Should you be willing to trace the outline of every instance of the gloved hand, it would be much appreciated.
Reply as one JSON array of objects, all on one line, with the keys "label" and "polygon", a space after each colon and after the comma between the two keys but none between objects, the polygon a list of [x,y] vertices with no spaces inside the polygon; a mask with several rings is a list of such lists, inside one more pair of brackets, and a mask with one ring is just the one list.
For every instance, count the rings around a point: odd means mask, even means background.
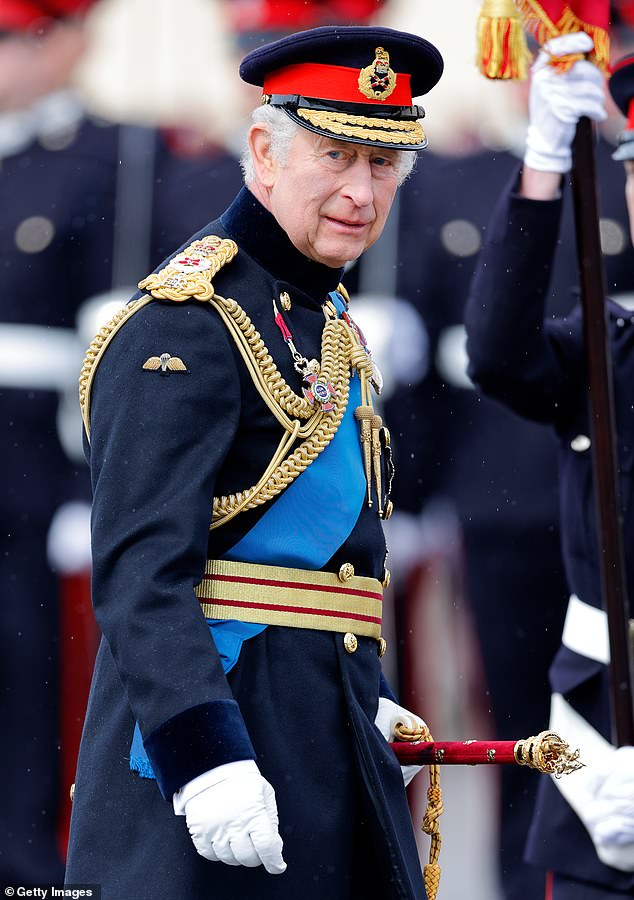
[{"label": "gloved hand", "polygon": [[586,803],[583,818],[594,844],[600,860],[605,864],[626,872],[634,872],[634,747],[626,746],[609,753],[590,766],[588,789],[592,798]]},{"label": "gloved hand", "polygon": [[586,116],[595,121],[602,121],[606,118],[604,78],[599,69],[587,60],[579,60],[566,72],[559,74],[549,62],[550,58],[564,55],[589,52],[594,46],[592,38],[583,31],[551,39],[544,44],[532,68],[529,101],[529,123],[524,161],[528,167],[541,171],[565,173],[571,169],[572,161],[571,148],[579,118]]},{"label": "gloved hand", "polygon": [[[375,720],[375,724],[387,742],[395,741],[395,728],[400,722],[408,728],[415,729],[422,727],[425,723],[419,717],[398,705],[388,698],[380,697],[377,714]],[[407,786],[423,767],[414,765],[400,766],[405,786]]]},{"label": "gloved hand", "polygon": [[256,867],[262,864],[270,874],[281,874],[288,868],[282,857],[283,843],[278,830],[279,822],[274,790],[264,778],[253,760],[241,760],[217,767],[192,780],[173,796],[175,814],[185,815],[189,832],[198,853],[210,861],[219,861],[236,866]]}]

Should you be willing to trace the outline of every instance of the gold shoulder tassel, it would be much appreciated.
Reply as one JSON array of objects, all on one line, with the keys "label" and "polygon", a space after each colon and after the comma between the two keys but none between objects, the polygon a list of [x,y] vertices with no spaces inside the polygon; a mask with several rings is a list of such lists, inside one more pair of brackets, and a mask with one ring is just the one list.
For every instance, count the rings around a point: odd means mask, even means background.
[{"label": "gold shoulder tassel", "polygon": [[[373,407],[370,382],[373,372],[372,362],[366,351],[362,346],[356,333],[351,330],[355,341],[355,348],[351,355],[351,365],[358,371],[361,384],[361,403],[355,410],[354,414],[360,425],[360,439],[362,448],[367,486],[367,506],[372,508],[372,476],[374,468],[379,506],[379,516],[383,515],[381,495],[382,491],[380,477],[380,449],[379,430],[382,424],[380,418],[376,415]],[[378,451],[378,461],[374,455]]]}]

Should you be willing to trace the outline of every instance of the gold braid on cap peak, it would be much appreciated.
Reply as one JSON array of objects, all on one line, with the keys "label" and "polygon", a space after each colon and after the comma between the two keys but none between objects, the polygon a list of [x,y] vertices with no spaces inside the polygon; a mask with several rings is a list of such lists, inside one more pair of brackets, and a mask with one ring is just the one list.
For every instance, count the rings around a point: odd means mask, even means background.
[{"label": "gold braid on cap peak", "polygon": [[346,113],[321,110],[313,110],[298,108],[295,113],[315,126],[329,131],[337,136],[366,139],[401,145],[411,145],[424,143],[425,135],[422,125],[417,121],[397,121],[386,119],[357,116]]}]

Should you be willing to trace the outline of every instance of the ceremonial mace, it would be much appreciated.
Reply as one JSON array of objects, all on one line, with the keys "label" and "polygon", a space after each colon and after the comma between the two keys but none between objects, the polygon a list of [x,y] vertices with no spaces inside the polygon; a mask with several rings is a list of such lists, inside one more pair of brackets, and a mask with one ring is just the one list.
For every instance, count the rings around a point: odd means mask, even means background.
[{"label": "ceremonial mace", "polygon": [[453,765],[512,764],[528,767],[557,778],[575,771],[583,767],[578,749],[572,751],[569,746],[559,735],[552,731],[542,731],[538,735],[515,741],[488,741],[468,740],[461,742],[444,742],[424,740],[417,734],[406,731],[402,726],[397,726],[397,740],[390,745],[400,765]]}]

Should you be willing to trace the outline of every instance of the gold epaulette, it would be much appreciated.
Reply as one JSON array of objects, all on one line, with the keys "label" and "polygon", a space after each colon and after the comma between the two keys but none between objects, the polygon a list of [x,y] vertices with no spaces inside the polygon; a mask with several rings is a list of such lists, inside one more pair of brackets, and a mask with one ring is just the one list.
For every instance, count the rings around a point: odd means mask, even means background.
[{"label": "gold epaulette", "polygon": [[155,298],[180,302],[193,298],[202,301],[210,300],[214,295],[212,279],[220,269],[234,258],[238,251],[238,247],[234,241],[212,235],[208,235],[190,244],[186,249],[179,253],[164,267],[157,273],[151,274],[141,281],[138,286],[140,290],[145,290]]},{"label": "gold epaulette", "polygon": [[138,284],[139,289],[147,291],[149,295],[131,303],[118,312],[107,324],[103,326],[92,341],[86,353],[79,379],[79,398],[82,417],[87,437],[90,438],[90,396],[93,379],[102,356],[113,337],[130,317],[154,298],[179,302],[192,298],[202,301],[209,301],[214,295],[212,280],[219,270],[236,256],[238,248],[234,241],[213,235],[208,235],[191,243],[186,249],[179,253],[157,273],[149,275]]}]

